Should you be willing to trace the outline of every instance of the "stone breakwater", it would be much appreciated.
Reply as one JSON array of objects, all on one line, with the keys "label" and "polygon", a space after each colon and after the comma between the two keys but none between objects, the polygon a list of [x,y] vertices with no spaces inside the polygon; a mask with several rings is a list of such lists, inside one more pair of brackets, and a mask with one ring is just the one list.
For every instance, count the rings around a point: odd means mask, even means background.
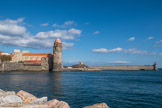
[{"label": "stone breakwater", "polygon": [[[38,98],[35,96],[25,91],[21,90],[20,91],[16,93],[15,91],[5,91],[1,89],[0,90],[0,108],[70,108],[70,107],[67,102],[56,100],[58,99],[55,99],[48,101],[48,98],[46,97]],[[100,104],[95,104],[90,106],[86,106],[83,108],[110,108],[104,103],[98,103]]]}]

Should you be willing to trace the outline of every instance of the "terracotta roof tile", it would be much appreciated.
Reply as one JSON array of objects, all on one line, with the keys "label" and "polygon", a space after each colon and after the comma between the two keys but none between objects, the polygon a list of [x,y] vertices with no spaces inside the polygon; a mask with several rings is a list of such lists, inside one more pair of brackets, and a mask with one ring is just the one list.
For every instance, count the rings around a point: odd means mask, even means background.
[{"label": "terracotta roof tile", "polygon": [[24,62],[41,62],[41,60],[24,60]]},{"label": "terracotta roof tile", "polygon": [[46,56],[50,54],[51,55],[53,54],[51,53],[24,53],[23,56],[26,55],[46,55]]}]

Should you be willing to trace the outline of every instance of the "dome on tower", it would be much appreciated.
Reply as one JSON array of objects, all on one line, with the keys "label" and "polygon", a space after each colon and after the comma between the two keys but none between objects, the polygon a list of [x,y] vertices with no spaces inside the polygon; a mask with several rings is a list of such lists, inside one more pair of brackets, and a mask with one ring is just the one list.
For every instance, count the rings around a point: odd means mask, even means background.
[{"label": "dome on tower", "polygon": [[61,43],[61,41],[58,37],[55,41],[55,43]]}]

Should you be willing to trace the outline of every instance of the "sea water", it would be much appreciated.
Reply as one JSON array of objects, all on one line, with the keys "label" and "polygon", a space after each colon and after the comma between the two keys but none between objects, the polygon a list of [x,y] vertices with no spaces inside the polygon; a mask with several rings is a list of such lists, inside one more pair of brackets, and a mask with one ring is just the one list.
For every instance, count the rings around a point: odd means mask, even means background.
[{"label": "sea water", "polygon": [[157,71],[113,71],[91,72],[8,72],[0,73],[0,89],[11,91],[16,91],[23,90],[33,94],[38,97],[48,96],[48,99],[56,99],[60,100],[65,101],[69,104],[71,108],[81,108],[85,106],[90,105],[97,103],[104,102],[111,108],[162,108],[162,69]]}]

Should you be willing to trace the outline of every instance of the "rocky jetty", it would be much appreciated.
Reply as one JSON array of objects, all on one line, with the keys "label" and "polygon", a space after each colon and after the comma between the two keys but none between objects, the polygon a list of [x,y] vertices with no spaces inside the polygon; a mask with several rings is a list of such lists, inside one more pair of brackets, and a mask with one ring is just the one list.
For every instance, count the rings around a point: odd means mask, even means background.
[{"label": "rocky jetty", "polygon": [[29,93],[22,90],[21,90],[18,92],[17,93],[13,91],[4,91],[0,89],[0,108],[69,108],[71,107],[67,103],[63,101],[59,101],[56,99],[55,99],[48,101],[47,97],[38,98],[35,96]]},{"label": "rocky jetty", "polygon": [[[16,93],[15,91],[5,91],[1,89],[0,90],[0,108],[70,108],[70,107],[67,102],[56,100],[58,99],[55,99],[48,101],[48,98],[46,97],[38,98],[35,96],[25,91],[21,90],[20,91]],[[105,103],[101,103],[99,104],[95,104],[91,106],[87,106],[83,108],[109,108]]]}]

